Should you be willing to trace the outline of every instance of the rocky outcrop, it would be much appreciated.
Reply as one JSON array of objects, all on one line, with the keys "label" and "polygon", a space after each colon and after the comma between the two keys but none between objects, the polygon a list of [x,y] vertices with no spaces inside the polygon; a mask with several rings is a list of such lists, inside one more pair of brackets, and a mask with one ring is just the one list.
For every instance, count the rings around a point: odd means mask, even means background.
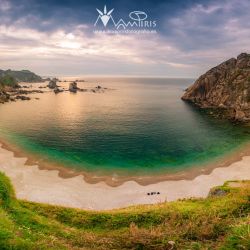
[{"label": "rocky outcrop", "polygon": [[0,103],[4,103],[9,101],[10,97],[11,96],[4,91],[0,89]]},{"label": "rocky outcrop", "polygon": [[63,90],[62,90],[57,87],[54,88],[54,93],[57,94],[61,92],[63,92]]},{"label": "rocky outcrop", "polygon": [[51,80],[48,84],[48,88],[53,89],[59,87],[57,85],[57,81],[55,78]]},{"label": "rocky outcrop", "polygon": [[69,85],[69,91],[75,93],[76,93],[78,89],[77,84],[77,82],[71,82]]},{"label": "rocky outcrop", "polygon": [[250,120],[250,54],[242,53],[236,59],[232,58],[211,69],[197,79],[193,85],[188,88],[182,98],[184,100],[192,103],[202,108],[209,108],[216,109],[221,116],[238,121],[246,121]]},{"label": "rocky outcrop", "polygon": [[27,96],[17,95],[15,99],[16,99],[19,100],[17,99],[22,100],[31,100],[31,98]]}]

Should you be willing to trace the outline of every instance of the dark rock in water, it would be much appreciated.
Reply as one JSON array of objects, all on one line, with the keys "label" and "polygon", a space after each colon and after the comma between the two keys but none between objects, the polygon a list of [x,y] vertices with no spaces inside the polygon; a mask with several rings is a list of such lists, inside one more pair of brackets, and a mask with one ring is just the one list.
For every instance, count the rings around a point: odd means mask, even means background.
[{"label": "dark rock in water", "polygon": [[71,82],[69,85],[69,91],[75,93],[76,93],[78,89],[77,84],[77,82]]},{"label": "dark rock in water", "polygon": [[78,88],[78,91],[83,92],[87,92],[89,90],[85,89],[82,89]]},{"label": "dark rock in water", "polygon": [[54,88],[54,93],[57,94],[61,92],[63,92],[63,90],[62,90],[57,87]]},{"label": "dark rock in water", "polygon": [[17,90],[11,91],[19,95],[25,95],[33,93],[45,93],[41,90],[27,90],[19,89],[21,90]]},{"label": "dark rock in water", "polygon": [[4,91],[2,90],[0,90],[0,103],[4,103],[9,101],[10,99],[10,95]]},{"label": "dark rock in water", "polygon": [[193,85],[188,88],[182,98],[184,100],[192,103],[202,108],[210,108],[219,110],[220,117],[242,122],[250,120],[250,54],[242,53],[236,59],[232,58],[211,69],[197,79]]},{"label": "dark rock in water", "polygon": [[31,98],[26,96],[17,95],[16,98],[16,99],[25,100],[31,100]]},{"label": "dark rock in water", "polygon": [[57,87],[57,79],[55,78],[53,79],[49,82],[48,87],[51,89],[53,89]]}]

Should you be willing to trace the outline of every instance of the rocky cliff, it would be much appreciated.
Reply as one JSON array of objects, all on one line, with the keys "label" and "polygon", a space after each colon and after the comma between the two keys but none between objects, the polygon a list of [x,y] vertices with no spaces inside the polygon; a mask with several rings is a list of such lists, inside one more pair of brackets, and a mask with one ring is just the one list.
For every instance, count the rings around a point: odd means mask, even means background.
[{"label": "rocky cliff", "polygon": [[0,70],[0,77],[10,76],[16,79],[17,82],[28,82],[33,83],[37,82],[41,82],[44,80],[41,77],[32,72],[28,70],[24,70],[18,71],[12,70],[8,69],[10,70]]},{"label": "rocky cliff", "polygon": [[216,110],[220,115],[233,120],[242,121],[246,121],[250,120],[250,54],[242,53],[236,59],[232,58],[211,69],[197,79],[193,85],[188,88],[182,98],[184,100],[192,103],[202,108],[211,108]]}]

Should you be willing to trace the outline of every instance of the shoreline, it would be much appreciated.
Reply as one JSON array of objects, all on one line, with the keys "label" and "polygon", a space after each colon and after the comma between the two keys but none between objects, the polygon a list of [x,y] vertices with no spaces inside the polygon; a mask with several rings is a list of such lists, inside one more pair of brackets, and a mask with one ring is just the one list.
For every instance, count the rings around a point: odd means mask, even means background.
[{"label": "shoreline", "polygon": [[[61,178],[58,170],[50,170],[42,169],[36,164],[31,165],[27,164],[28,159],[20,156],[17,158],[13,152],[3,148],[1,143],[0,152],[0,171],[4,172],[11,180],[15,188],[16,192],[17,198],[37,202],[76,208],[91,210],[106,210],[125,207],[133,205],[161,203],[167,201],[173,201],[179,199],[195,197],[198,198],[206,197],[212,187],[223,184],[225,181],[234,180],[245,180],[250,179],[250,156],[243,156],[243,152],[238,156],[238,160],[226,167],[218,167],[213,169],[210,174],[201,174],[192,179],[168,180],[146,185],[141,185],[133,180],[127,181],[118,186],[109,186],[104,180],[94,184],[88,183],[82,175],[77,175],[66,178]],[[147,195],[148,192],[160,192],[160,195]],[[100,198],[105,196],[105,200]]]},{"label": "shoreline", "polygon": [[7,141],[0,137],[0,148],[6,149],[8,151],[13,152],[13,156],[17,158],[26,158],[25,165],[30,166],[38,165],[39,170],[55,171],[54,170],[58,171],[58,176],[63,179],[67,179],[79,176],[81,176],[86,183],[91,184],[96,184],[102,182],[111,187],[118,187],[129,181],[133,181],[142,186],[145,186],[162,182],[167,181],[192,180],[199,176],[203,174],[207,175],[211,174],[214,169],[219,168],[226,168],[230,165],[243,159],[244,156],[250,156],[250,143],[243,145],[236,149],[234,151],[223,156],[221,158],[208,163],[201,166],[194,166],[185,170],[182,170],[175,173],[150,173],[147,175],[130,175],[124,176],[103,174],[99,176],[94,173],[76,169],[71,168],[52,162],[43,160],[39,157],[24,151],[19,147]]}]

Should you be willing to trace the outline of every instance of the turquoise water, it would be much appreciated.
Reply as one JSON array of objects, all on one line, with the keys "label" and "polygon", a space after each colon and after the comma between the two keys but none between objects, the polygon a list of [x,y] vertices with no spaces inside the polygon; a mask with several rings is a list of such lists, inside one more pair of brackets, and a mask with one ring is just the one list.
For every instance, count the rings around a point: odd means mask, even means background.
[{"label": "turquoise water", "polygon": [[[211,162],[231,152],[249,140],[248,128],[241,126],[236,126],[229,122],[213,118],[184,102],[179,98],[183,95],[183,90],[193,82],[189,79],[117,78],[104,78],[100,79],[88,78],[86,83],[80,83],[81,87],[94,87],[98,84],[113,89],[104,93],[80,93],[74,94],[66,92],[55,95],[53,92],[35,95],[40,100],[22,101],[0,105],[0,135],[40,158],[62,164],[67,167],[94,172],[98,175],[119,173],[120,174],[137,174],[170,173]],[[64,83],[60,85],[68,85]]]}]

